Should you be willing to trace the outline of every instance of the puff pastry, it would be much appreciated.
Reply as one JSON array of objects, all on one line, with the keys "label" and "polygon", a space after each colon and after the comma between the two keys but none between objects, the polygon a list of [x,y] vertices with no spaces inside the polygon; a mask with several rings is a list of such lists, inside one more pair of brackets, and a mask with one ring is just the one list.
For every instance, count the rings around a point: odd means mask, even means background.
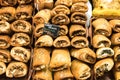
[{"label": "puff pastry", "polygon": [[89,1],[87,0],[72,0],[73,5],[75,3],[82,2],[87,3]]},{"label": "puff pastry", "polygon": [[31,0],[18,0],[18,3],[21,4],[27,4],[33,1]]},{"label": "puff pastry", "polygon": [[112,45],[119,45],[120,43],[120,33],[116,33],[112,35],[111,40]]},{"label": "puff pastry", "polygon": [[90,71],[91,71],[90,67],[86,64],[80,61],[75,59],[75,60],[72,61],[71,67],[71,71],[74,77],[78,80],[87,80],[89,77],[90,79],[91,73]]},{"label": "puff pastry", "polygon": [[4,49],[5,50],[1,49],[0,50],[0,62],[9,63],[11,60],[10,52],[8,50]]},{"label": "puff pastry", "polygon": [[104,18],[99,18],[95,20],[92,22],[93,27],[95,28],[94,31],[95,34],[100,34],[106,36],[110,36],[112,32],[112,30],[111,26],[108,21]]},{"label": "puff pastry", "polygon": [[31,33],[32,29],[32,28],[31,24],[27,21],[23,20],[18,20],[14,21],[11,25],[11,30],[15,32],[20,32],[27,33]]},{"label": "puff pastry", "polygon": [[16,11],[14,7],[4,7],[0,8],[0,20],[13,21],[15,18],[15,13]]},{"label": "puff pastry", "polygon": [[72,0],[56,0],[55,5],[55,6],[60,5],[67,5],[65,6],[70,7],[72,4]]},{"label": "puff pastry", "polygon": [[93,37],[92,44],[94,48],[109,47],[111,46],[111,42],[106,36],[102,35],[94,35]]},{"label": "puff pastry", "polygon": [[0,75],[4,74],[6,71],[6,64],[4,62],[0,62]]},{"label": "puff pastry", "polygon": [[13,77],[17,78],[26,76],[28,71],[28,68],[26,64],[21,62],[12,62],[8,64],[6,71],[6,77],[13,78]]},{"label": "puff pastry", "polygon": [[10,37],[6,35],[0,35],[0,47],[1,49],[5,49],[10,47]]},{"label": "puff pastry", "polygon": [[23,20],[30,19],[32,17],[32,13],[33,9],[32,5],[19,5],[16,10],[16,14],[15,15],[16,19],[25,19]]},{"label": "puff pastry", "polygon": [[9,0],[0,0],[0,5],[3,6],[12,6],[16,5],[17,1],[18,0],[11,0],[13,1]]},{"label": "puff pastry", "polygon": [[11,53],[11,56],[13,59],[18,61],[27,63],[30,59],[31,55],[30,49],[29,51],[27,48],[21,47],[13,47],[11,50],[10,55]]},{"label": "puff pastry", "polygon": [[114,52],[114,61],[119,62],[120,60],[120,46],[116,46],[113,48]]},{"label": "puff pastry", "polygon": [[10,24],[6,21],[0,21],[0,34],[10,34],[11,30],[10,28]]},{"label": "puff pastry", "polygon": [[46,48],[34,48],[33,61],[33,69],[39,71],[37,70],[42,70],[47,69],[50,61],[50,53],[51,53],[50,49]]},{"label": "puff pastry", "polygon": [[15,33],[14,35],[13,33],[12,39],[11,37],[10,44],[13,46],[28,46],[30,43],[30,39],[29,35],[28,35],[24,33]]},{"label": "puff pastry", "polygon": [[71,61],[70,54],[67,48],[63,48],[65,49],[54,49],[52,53],[51,61],[50,62],[49,69],[52,71],[58,71],[68,68],[70,68],[71,65]]},{"label": "puff pastry", "polygon": [[120,73],[120,72],[117,72],[116,70],[115,75],[115,80],[119,80],[120,79],[120,75],[119,77]]},{"label": "puff pastry", "polygon": [[70,41],[68,37],[66,36],[60,36],[56,38],[53,43],[53,46],[57,48],[61,48],[70,46]]},{"label": "puff pastry", "polygon": [[89,48],[77,49],[73,48],[75,49],[71,49],[70,53],[72,57],[76,58],[77,59],[88,63],[93,64],[96,62],[96,56],[95,52],[91,49]]}]

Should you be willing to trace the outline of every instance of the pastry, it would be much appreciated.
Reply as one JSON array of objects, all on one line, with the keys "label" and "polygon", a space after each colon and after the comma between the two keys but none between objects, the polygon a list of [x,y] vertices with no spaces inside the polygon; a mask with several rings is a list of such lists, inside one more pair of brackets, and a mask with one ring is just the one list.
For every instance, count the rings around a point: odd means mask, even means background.
[{"label": "pastry", "polygon": [[85,36],[86,32],[86,29],[81,25],[71,25],[70,29],[69,30],[69,36],[72,38],[76,36]]},{"label": "pastry", "polygon": [[38,71],[42,70],[47,69],[50,61],[50,53],[51,53],[50,49],[46,48],[34,48],[33,61],[33,69]]},{"label": "pastry", "polygon": [[115,63],[115,70],[113,71],[119,71],[120,73],[120,62],[116,62],[118,63]]},{"label": "pastry", "polygon": [[92,40],[92,44],[94,48],[109,47],[111,46],[111,42],[108,38],[103,35],[94,35]]},{"label": "pastry", "polygon": [[6,21],[0,21],[0,34],[10,34],[11,30],[10,28],[10,24]]},{"label": "pastry", "polygon": [[64,5],[68,7],[70,7],[72,4],[72,0],[56,0],[55,5],[55,6],[60,5]]},{"label": "pastry", "polygon": [[28,68],[26,64],[21,62],[12,62],[8,64],[6,71],[6,77],[13,78],[13,77],[17,78],[26,76],[28,71]]},{"label": "pastry", "polygon": [[70,41],[68,37],[66,36],[60,36],[56,38],[53,43],[53,46],[57,48],[67,47],[70,46]]},{"label": "pastry", "polygon": [[6,71],[6,64],[4,62],[0,62],[0,75],[4,74]]},{"label": "pastry", "polygon": [[58,71],[68,68],[70,68],[71,64],[71,61],[70,54],[68,50],[69,49],[63,48],[65,49],[55,49],[53,50],[51,60],[49,65],[49,69],[52,71]]},{"label": "pastry", "polygon": [[33,9],[32,5],[19,5],[16,10],[16,14],[15,15],[16,19],[25,19],[23,20],[30,19],[32,17],[32,13]]},{"label": "pastry", "polygon": [[70,53],[72,57],[76,58],[77,59],[88,63],[93,64],[96,62],[96,54],[95,53],[92,49],[88,48],[78,49],[72,48],[74,49],[71,49]]},{"label": "pastry", "polygon": [[113,48],[114,52],[114,61],[119,62],[120,60],[120,46],[116,46]]},{"label": "pastry", "polygon": [[1,49],[0,50],[0,62],[9,63],[11,60],[10,52],[8,50],[4,49],[5,50]]},{"label": "pastry", "polygon": [[54,5],[54,0],[45,0],[44,6],[45,7],[43,8],[52,9]]},{"label": "pastry", "polygon": [[110,36],[112,32],[112,30],[111,26],[108,21],[104,18],[99,18],[95,20],[92,22],[92,24],[94,28],[94,33],[96,34],[100,34],[106,36]]},{"label": "pastry", "polygon": [[80,61],[75,59],[75,60],[72,61],[71,67],[71,71],[74,77],[78,80],[88,80],[86,79],[90,78],[91,74],[91,71],[90,67],[86,64]]},{"label": "pastry", "polygon": [[26,49],[28,48],[20,47],[14,47],[11,49],[11,53],[10,51],[11,56],[13,59],[18,61],[27,63],[30,59],[31,54],[30,50]]},{"label": "pastry", "polygon": [[3,6],[13,6],[17,4],[17,0],[0,0],[0,5]]},{"label": "pastry", "polygon": [[116,33],[112,35],[111,40],[112,45],[119,45],[120,43],[120,33]]},{"label": "pastry", "polygon": [[51,47],[53,44],[53,40],[51,36],[47,35],[43,35],[39,37],[35,43],[35,47],[38,47],[36,48],[41,47]]},{"label": "pastry", "polygon": [[33,1],[31,0],[18,0],[18,3],[21,4],[27,4]]},{"label": "pastry", "polygon": [[13,33],[12,39],[11,37],[10,44],[13,46],[28,46],[30,43],[30,38],[27,34],[23,33],[15,33],[14,35]]},{"label": "pastry", "polygon": [[115,75],[115,80],[120,80],[120,75],[119,77],[120,73],[120,72],[116,71],[114,75]]},{"label": "pastry", "polygon": [[10,37],[6,35],[0,35],[0,47],[1,49],[5,49],[10,47]]},{"label": "pastry", "polygon": [[11,30],[15,32],[20,32],[27,33],[31,33],[32,29],[32,25],[27,21],[23,20],[18,20],[14,21],[11,25]]},{"label": "pastry", "polygon": [[89,43],[86,37],[77,36],[73,38],[72,37],[71,44],[72,46],[76,48],[84,48],[88,47]]},{"label": "pastry", "polygon": [[68,27],[66,25],[63,25],[59,26],[60,28],[58,35],[60,36],[64,36],[67,35],[68,31]]},{"label": "pastry", "polygon": [[39,37],[43,35],[44,30],[44,26],[46,25],[43,24],[40,24],[36,25],[36,26],[34,30],[34,33],[35,37]]},{"label": "pastry", "polygon": [[82,2],[87,3],[89,1],[87,0],[72,0],[73,5],[75,3]]}]

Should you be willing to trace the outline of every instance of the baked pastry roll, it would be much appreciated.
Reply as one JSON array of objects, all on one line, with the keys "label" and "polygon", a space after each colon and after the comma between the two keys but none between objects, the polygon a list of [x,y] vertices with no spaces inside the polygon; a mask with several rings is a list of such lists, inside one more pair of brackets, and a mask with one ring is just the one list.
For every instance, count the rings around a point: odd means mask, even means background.
[{"label": "baked pastry roll", "polygon": [[0,0],[0,5],[3,6],[12,6],[16,5],[17,1],[18,0],[11,0],[13,1],[9,0]]},{"label": "baked pastry roll", "polygon": [[50,61],[50,53],[51,53],[50,49],[46,48],[34,48],[33,61],[33,69],[38,71],[39,70],[47,69]]},{"label": "baked pastry roll", "polygon": [[36,26],[34,30],[34,35],[37,37],[39,37],[43,35],[44,29],[44,24],[40,24],[36,25]]},{"label": "baked pastry roll", "polygon": [[120,62],[116,62],[118,63],[115,63],[115,71],[120,71]]},{"label": "baked pastry roll", "polygon": [[4,62],[0,62],[0,75],[4,74],[6,71],[6,64]]},{"label": "baked pastry roll", "polygon": [[0,9],[0,20],[2,20],[11,21],[15,19],[15,13],[16,11],[14,7],[3,7],[1,8]]},{"label": "baked pastry roll", "polygon": [[112,57],[114,54],[114,50],[111,48],[107,47],[104,47],[100,48],[96,50],[96,54],[97,58],[102,59],[100,58]]},{"label": "baked pastry roll", "polygon": [[52,18],[52,22],[53,24],[66,25],[70,23],[70,20],[68,16],[64,14],[60,13],[62,14],[57,14]]},{"label": "baked pastry roll", "polygon": [[120,80],[120,72],[116,71],[114,75],[115,75],[115,80]]},{"label": "baked pastry roll", "polygon": [[53,40],[51,36],[47,35],[42,35],[44,36],[39,37],[37,41],[35,43],[35,47],[38,47],[36,48],[41,47],[51,47],[53,44]]},{"label": "baked pastry roll", "polygon": [[84,13],[88,11],[88,7],[87,4],[81,1],[81,2],[76,3],[71,6],[71,10],[72,14],[74,12],[80,12]]},{"label": "baked pastry roll", "polygon": [[53,5],[54,1],[55,0],[45,0],[44,8],[51,9],[53,8],[54,4]]},{"label": "baked pastry roll", "polygon": [[100,34],[106,36],[110,36],[112,32],[112,30],[111,26],[108,21],[104,18],[99,18],[95,20],[92,22],[93,27],[95,28],[94,31],[95,34]]},{"label": "baked pastry roll", "polygon": [[19,5],[16,10],[16,14],[15,15],[16,19],[30,19],[32,17],[32,13],[33,9],[32,5]]},{"label": "baked pastry roll", "polygon": [[72,46],[76,48],[83,48],[88,47],[89,43],[86,37],[77,36],[73,38],[72,37],[71,44]]},{"label": "baked pastry roll", "polygon": [[71,56],[77,59],[88,63],[93,64],[96,62],[96,56],[95,52],[91,49],[90,48],[76,49],[75,48],[70,50],[72,51],[70,52]]},{"label": "baked pastry roll", "polygon": [[71,64],[71,61],[70,54],[68,50],[69,49],[63,48],[65,49],[55,49],[53,50],[51,60],[49,65],[49,69],[52,71],[58,71],[68,68],[70,68]]},{"label": "baked pastry roll", "polygon": [[26,76],[28,71],[28,68],[26,64],[21,62],[12,62],[8,64],[6,71],[6,77],[13,78],[13,77],[17,78]]},{"label": "baked pastry roll", "polygon": [[67,47],[70,46],[70,41],[68,37],[66,36],[60,36],[56,38],[53,43],[53,46],[57,48]]},{"label": "baked pastry roll", "polygon": [[51,70],[50,72],[48,68],[47,70],[37,71],[33,77],[33,79],[31,80],[53,80],[52,77],[52,73]]},{"label": "baked pastry roll", "polygon": [[86,32],[86,29],[81,25],[71,25],[70,29],[69,30],[69,36],[72,38],[76,36],[85,36]]},{"label": "baked pastry roll", "polygon": [[10,37],[6,35],[0,35],[0,47],[1,49],[5,49],[10,47]]},{"label": "baked pastry roll", "polygon": [[59,36],[63,36],[67,35],[68,31],[68,27],[66,25],[62,25],[61,24],[60,29],[58,33]]},{"label": "baked pastry roll", "polygon": [[33,18],[33,23],[37,25],[40,24],[48,23],[51,18],[51,11],[48,9],[45,9],[41,10],[38,12],[36,14]]},{"label": "baked pastry roll", "polygon": [[75,3],[82,2],[87,3],[89,1],[87,0],[72,0],[73,5]]},{"label": "baked pastry roll", "polygon": [[11,53],[11,56],[13,59],[18,61],[27,63],[30,59],[31,54],[30,50],[27,49],[23,47],[13,47],[11,50],[10,55]]},{"label": "baked pastry roll", "polygon": [[31,33],[32,29],[32,27],[30,23],[24,20],[18,20],[14,21],[11,25],[11,30],[15,32],[20,32],[27,33]]},{"label": "baked pastry roll", "polygon": [[18,0],[18,3],[21,4],[27,4],[31,2],[33,0]]},{"label": "baked pastry roll", "polygon": [[112,35],[111,40],[112,45],[119,45],[120,43],[120,33],[116,33]]},{"label": "baked pastry roll", "polygon": [[97,62],[96,63],[94,66],[94,73],[96,77],[99,77],[104,75],[106,73],[104,72],[109,72],[113,67],[114,66],[114,62],[112,58],[107,58],[103,59]]},{"label": "baked pastry roll", "polygon": [[116,46],[113,48],[114,52],[114,61],[119,62],[120,60],[120,46]]},{"label": "baked pastry roll", "polygon": [[68,7],[70,7],[72,4],[72,0],[56,0],[55,5],[55,6],[60,5],[64,5]]},{"label": "baked pastry roll", "polygon": [[9,63],[11,60],[10,52],[8,50],[4,49],[5,50],[1,49],[0,50],[0,62]]},{"label": "baked pastry roll", "polygon": [[29,35],[28,35],[24,33],[15,33],[14,35],[13,33],[12,39],[11,37],[10,44],[13,46],[26,46],[30,44],[30,39]]},{"label": "baked pastry roll", "polygon": [[91,71],[90,67],[86,64],[80,61],[75,59],[75,60],[72,61],[71,67],[71,71],[74,77],[78,80],[88,80],[86,79],[90,78],[91,74]]},{"label": "baked pastry roll", "polygon": [[55,6],[52,10],[52,16],[55,16],[57,14],[62,14],[60,13],[68,15],[70,14],[70,10],[67,6],[63,5],[59,5]]},{"label": "baked pastry roll", "polygon": [[0,21],[0,34],[9,34],[11,32],[10,25],[8,22],[4,21]]},{"label": "baked pastry roll", "polygon": [[60,71],[54,72],[54,80],[73,80],[74,78],[71,72],[70,68],[66,69]]},{"label": "baked pastry roll", "polygon": [[85,25],[87,20],[86,14],[79,12],[74,12],[73,14],[72,12],[71,18],[71,22],[77,24]]},{"label": "baked pastry roll", "polygon": [[111,46],[111,42],[106,36],[102,35],[94,35],[92,40],[92,44],[94,48],[109,47]]},{"label": "baked pastry roll", "polygon": [[109,21],[109,24],[111,24],[111,26],[113,30],[113,31],[118,32],[120,32],[120,20],[118,19],[113,19]]}]

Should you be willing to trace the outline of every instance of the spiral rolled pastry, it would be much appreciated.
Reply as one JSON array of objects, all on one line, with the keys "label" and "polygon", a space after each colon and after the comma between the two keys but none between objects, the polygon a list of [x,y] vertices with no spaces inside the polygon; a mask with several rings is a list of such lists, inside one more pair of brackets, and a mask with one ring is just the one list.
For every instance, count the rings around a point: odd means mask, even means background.
[{"label": "spiral rolled pastry", "polygon": [[115,63],[115,71],[119,71],[120,73],[120,62],[116,62],[118,63]]},{"label": "spiral rolled pastry", "polygon": [[53,46],[57,48],[62,48],[70,46],[70,41],[68,37],[66,36],[60,36],[56,38],[53,43]]},{"label": "spiral rolled pastry", "polygon": [[113,30],[113,31],[118,32],[120,32],[120,20],[118,19],[113,19],[109,21],[109,24],[111,24],[111,26]]},{"label": "spiral rolled pastry", "polygon": [[10,37],[6,35],[0,35],[0,47],[1,49],[5,49],[10,47]]},{"label": "spiral rolled pastry", "polygon": [[71,44],[72,46],[76,48],[84,48],[88,47],[89,43],[86,37],[77,36],[73,38],[72,37]]},{"label": "spiral rolled pastry", "polygon": [[32,17],[32,13],[33,9],[32,5],[19,5],[16,10],[15,18],[18,19],[25,19],[23,20],[30,19]]},{"label": "spiral rolled pastry", "polygon": [[120,73],[120,72],[116,71],[115,70],[114,78],[115,76],[115,80],[120,80],[120,75],[119,77]]},{"label": "spiral rolled pastry", "polygon": [[9,34],[11,32],[10,25],[7,21],[0,21],[0,34]]},{"label": "spiral rolled pastry", "polygon": [[111,46],[111,42],[106,36],[100,35],[94,35],[93,37],[92,44],[94,48],[109,47]]},{"label": "spiral rolled pastry", "polygon": [[90,79],[91,73],[90,71],[91,71],[90,67],[86,64],[80,61],[75,59],[75,60],[72,61],[71,67],[71,71],[74,77],[78,80],[87,80],[89,77]]},{"label": "spiral rolled pastry", "polygon": [[60,5],[64,5],[68,7],[70,7],[72,4],[72,0],[56,0],[55,5],[55,6]]},{"label": "spiral rolled pastry", "polygon": [[82,2],[87,3],[89,1],[87,0],[72,0],[73,5],[75,3]]},{"label": "spiral rolled pastry", "polygon": [[70,20],[68,16],[62,13],[60,14],[56,14],[52,19],[52,23],[55,24],[62,25],[66,25],[70,23]]},{"label": "spiral rolled pastry", "polygon": [[18,20],[14,21],[11,25],[11,30],[15,32],[20,32],[27,33],[31,33],[32,29],[32,27],[30,23],[24,20]]},{"label": "spiral rolled pastry", "polygon": [[0,75],[4,74],[6,71],[6,64],[4,62],[0,62]]},{"label": "spiral rolled pastry", "polygon": [[72,38],[76,36],[85,36],[86,32],[86,29],[81,25],[71,25],[70,29],[69,30],[69,36]]},{"label": "spiral rolled pastry", "polygon": [[70,68],[66,69],[60,71],[54,72],[54,80],[74,80],[73,74],[71,72]]},{"label": "spiral rolled pastry", "polygon": [[34,33],[35,37],[39,37],[43,35],[44,30],[44,26],[46,25],[43,24],[40,24],[36,25],[36,26],[34,30]]},{"label": "spiral rolled pastry", "polygon": [[120,33],[116,33],[112,35],[111,40],[112,45],[119,45],[120,43]]},{"label": "spiral rolled pastry", "polygon": [[86,24],[87,18],[85,14],[81,12],[76,12],[72,13],[71,17],[70,20],[71,18],[71,23],[77,24],[84,25]]},{"label": "spiral rolled pastry", "polygon": [[1,49],[0,50],[0,54],[1,58],[0,56],[0,62],[9,63],[11,60],[10,52],[8,50],[4,49],[5,50]]},{"label": "spiral rolled pastry", "polygon": [[104,59],[103,59],[95,63],[94,68],[94,73],[96,77],[99,77],[104,75],[106,71],[107,72],[108,72],[113,68],[114,64],[113,59],[111,58],[106,58]]},{"label": "spiral rolled pastry", "polygon": [[66,25],[62,25],[61,24],[60,29],[58,33],[59,36],[63,36],[67,35],[68,31],[68,27]]},{"label": "spiral rolled pastry", "polygon": [[33,80],[53,80],[52,77],[52,72],[48,69],[40,71],[38,71],[36,72],[32,79]]},{"label": "spiral rolled pastry", "polygon": [[51,60],[49,65],[49,69],[52,71],[58,71],[68,68],[70,68],[71,64],[71,60],[69,50],[66,48],[62,49],[55,49],[53,50]]},{"label": "spiral rolled pastry", "polygon": [[106,36],[110,36],[112,32],[112,30],[111,26],[108,21],[104,18],[99,18],[95,20],[92,22],[93,27],[95,28],[94,31],[95,34],[100,34]]},{"label": "spiral rolled pastry", "polygon": [[0,0],[0,5],[3,6],[13,6],[17,4],[17,0]]},{"label": "spiral rolled pastry", "polygon": [[10,44],[13,46],[28,46],[30,43],[30,39],[29,35],[28,35],[24,33],[15,33],[14,35],[13,33],[12,39],[11,37]]},{"label": "spiral rolled pastry", "polygon": [[70,10],[67,6],[63,5],[59,5],[55,6],[52,10],[52,16],[55,16],[57,14],[62,14],[60,13],[68,15],[70,14]]},{"label": "spiral rolled pastry", "polygon": [[88,63],[93,64],[96,62],[96,56],[95,52],[91,49],[89,48],[77,49],[73,48],[75,49],[71,49],[70,53],[72,57],[76,58],[77,59]]},{"label": "spiral rolled pastry", "polygon": [[42,37],[41,35],[35,43],[35,47],[39,48],[40,47],[51,47],[53,44],[53,40],[51,36],[47,35],[43,35]]},{"label": "spiral rolled pastry", "polygon": [[51,9],[54,7],[54,0],[45,0],[44,7],[44,8]]},{"label": "spiral rolled pastry", "polygon": [[88,11],[88,7],[86,3],[83,2],[79,2],[74,4],[71,6],[71,12],[83,12],[84,13]]},{"label": "spiral rolled pastry", "polygon": [[33,1],[31,0],[17,0],[19,4],[27,4]]},{"label": "spiral rolled pastry", "polygon": [[116,46],[113,48],[114,52],[114,60],[115,62],[119,62],[120,60],[120,46]]},{"label": "spiral rolled pastry", "polygon": [[27,63],[30,59],[31,54],[30,50],[27,50],[27,48],[21,47],[13,47],[11,50],[10,54],[13,59],[18,61]]},{"label": "spiral rolled pastry", "polygon": [[0,20],[2,20],[11,21],[15,19],[15,13],[16,11],[14,7],[3,7],[1,8],[0,9]]},{"label": "spiral rolled pastry", "polygon": [[21,62],[12,62],[8,64],[6,71],[6,76],[10,78],[15,78],[13,77],[17,78],[26,76],[28,71],[28,68],[26,64]]},{"label": "spiral rolled pastry", "polygon": [[51,18],[51,11],[48,9],[45,9],[41,10],[38,12],[36,14],[33,18],[33,23],[37,25],[40,24],[48,23]]},{"label": "spiral rolled pastry", "polygon": [[51,52],[49,48],[34,48],[33,61],[33,69],[37,71],[43,70],[48,68],[48,67],[50,60],[50,54]]}]

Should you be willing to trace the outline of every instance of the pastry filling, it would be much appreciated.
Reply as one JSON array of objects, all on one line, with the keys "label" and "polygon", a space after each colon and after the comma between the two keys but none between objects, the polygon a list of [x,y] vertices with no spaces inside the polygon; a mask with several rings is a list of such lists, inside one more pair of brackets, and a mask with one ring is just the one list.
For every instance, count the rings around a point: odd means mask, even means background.
[{"label": "pastry filling", "polygon": [[9,62],[7,55],[3,54],[5,53],[0,53],[0,61],[3,62]]},{"label": "pastry filling", "polygon": [[7,44],[7,41],[3,40],[0,40],[0,47],[4,47],[7,46],[8,42]]},{"label": "pastry filling", "polygon": [[98,43],[98,47],[109,47],[110,46],[108,41],[101,41]]},{"label": "pastry filling", "polygon": [[81,36],[85,35],[85,31],[83,30],[76,30],[78,31],[74,31],[72,34],[73,37],[77,36]]},{"label": "pastry filling", "polygon": [[94,33],[98,34],[107,35],[109,34],[108,31],[101,29],[98,30]]},{"label": "pastry filling", "polygon": [[74,80],[73,77],[66,77],[62,79],[60,80]]},{"label": "pastry filling", "polygon": [[60,27],[59,35],[66,35],[66,33],[65,29],[61,28]]},{"label": "pastry filling", "polygon": [[116,30],[119,31],[120,31],[120,24],[116,24],[115,27]]},{"label": "pastry filling", "polygon": [[95,58],[89,55],[86,55],[86,58],[89,62],[94,63],[95,62]]},{"label": "pastry filling", "polygon": [[0,23],[0,30],[2,33],[6,33],[6,31],[9,31],[10,27],[6,24],[4,23]]},{"label": "pastry filling", "polygon": [[36,30],[36,33],[41,34],[43,33],[43,28],[40,28]]},{"label": "pastry filling", "polygon": [[67,12],[67,8],[63,7],[58,7],[60,8],[56,8],[55,11],[58,15],[60,13],[67,14],[68,10]]},{"label": "pastry filling", "polygon": [[64,16],[57,16],[54,21],[56,21],[58,23],[65,23],[66,21],[66,17]]},{"label": "pastry filling", "polygon": [[65,65],[60,65],[62,66],[55,67],[51,70],[55,71],[62,70],[67,68],[67,66]]},{"label": "pastry filling", "polygon": [[24,12],[20,12],[17,14],[17,18],[19,18],[23,19],[28,17],[28,13]]},{"label": "pastry filling", "polygon": [[119,60],[120,62],[120,54],[118,56],[117,54],[117,58],[116,56],[118,62]]},{"label": "pastry filling", "polygon": [[15,0],[1,0],[5,2],[3,3],[7,3],[11,5],[15,5],[13,4],[17,1]]},{"label": "pastry filling", "polygon": [[45,20],[41,17],[36,17],[34,20],[35,23],[45,23]]},{"label": "pastry filling", "polygon": [[42,64],[43,65],[38,65],[34,66],[34,69],[37,70],[42,70],[46,68],[46,66]]},{"label": "pastry filling", "polygon": [[89,77],[89,73],[87,72],[83,73],[79,78],[81,79],[84,78],[88,78]]},{"label": "pastry filling", "polygon": [[83,40],[77,40],[72,43],[76,46],[85,47],[87,46],[85,41]]},{"label": "pastry filling", "polygon": [[22,22],[19,22],[15,24],[14,27],[16,30],[20,30],[21,31],[26,29],[26,25]]},{"label": "pastry filling", "polygon": [[61,47],[65,46],[69,43],[68,42],[64,40],[60,40],[56,42],[56,46]]},{"label": "pastry filling", "polygon": [[106,54],[113,55],[113,52],[111,50],[107,49],[105,50],[103,50],[101,54],[101,55]]},{"label": "pastry filling", "polygon": [[86,20],[85,16],[77,14],[73,16],[73,17],[75,21],[75,22],[86,21]]},{"label": "pastry filling", "polygon": [[117,41],[120,42],[120,37],[119,38],[118,36]]},{"label": "pastry filling", "polygon": [[23,36],[19,36],[17,39],[17,42],[19,42],[19,44],[25,44],[30,41],[29,40],[29,39]]},{"label": "pastry filling", "polygon": [[11,18],[11,14],[9,13],[4,13],[0,15],[0,19],[9,20]]}]

